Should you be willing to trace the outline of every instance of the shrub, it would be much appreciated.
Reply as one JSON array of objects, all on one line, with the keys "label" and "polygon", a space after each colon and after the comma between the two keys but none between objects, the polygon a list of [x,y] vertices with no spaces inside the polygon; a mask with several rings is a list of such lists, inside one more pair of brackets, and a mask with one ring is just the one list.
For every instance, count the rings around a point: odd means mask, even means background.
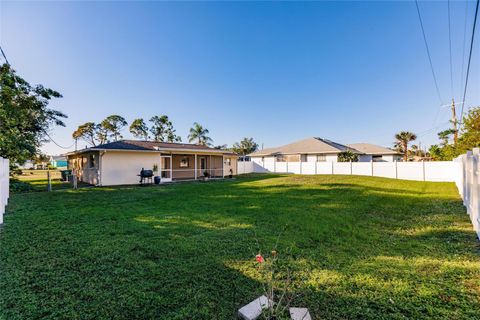
[{"label": "shrub", "polygon": [[11,179],[13,180],[10,180],[9,188],[10,192],[21,192],[32,191],[33,189],[32,185],[26,182],[17,180],[15,179]]}]

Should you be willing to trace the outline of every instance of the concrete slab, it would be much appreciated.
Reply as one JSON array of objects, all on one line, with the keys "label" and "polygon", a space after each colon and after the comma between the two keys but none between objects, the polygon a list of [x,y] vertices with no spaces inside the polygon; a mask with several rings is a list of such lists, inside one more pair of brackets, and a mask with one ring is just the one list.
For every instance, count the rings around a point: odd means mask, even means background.
[{"label": "concrete slab", "polygon": [[307,308],[297,308],[291,307],[293,308],[289,308],[290,316],[292,320],[310,320],[312,319],[309,312]]},{"label": "concrete slab", "polygon": [[248,320],[255,320],[259,318],[262,312],[262,310],[268,307],[268,298],[264,295],[263,295],[244,306],[238,310],[238,317],[239,319]]}]

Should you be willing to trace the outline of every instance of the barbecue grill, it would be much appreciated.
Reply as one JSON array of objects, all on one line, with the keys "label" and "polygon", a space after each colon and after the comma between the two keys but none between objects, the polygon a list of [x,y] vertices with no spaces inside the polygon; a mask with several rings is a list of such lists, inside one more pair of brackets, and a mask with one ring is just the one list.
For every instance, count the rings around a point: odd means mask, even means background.
[{"label": "barbecue grill", "polygon": [[140,184],[152,183],[153,171],[154,170],[145,170],[143,167],[138,176],[140,177]]}]

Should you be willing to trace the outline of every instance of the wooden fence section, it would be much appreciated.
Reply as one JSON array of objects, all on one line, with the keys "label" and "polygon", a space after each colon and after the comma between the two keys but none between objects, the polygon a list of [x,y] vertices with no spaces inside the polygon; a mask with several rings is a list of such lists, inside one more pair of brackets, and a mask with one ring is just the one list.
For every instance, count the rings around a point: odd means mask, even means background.
[{"label": "wooden fence section", "polygon": [[479,196],[480,188],[479,190],[480,174],[479,170],[480,156],[480,148],[474,148],[473,151],[469,151],[465,154],[458,157],[454,160],[458,165],[456,175],[456,183],[460,194],[462,198],[468,214],[479,239],[480,239],[480,203]]},{"label": "wooden fence section", "polygon": [[0,158],[0,224],[3,224],[3,216],[5,212],[5,208],[8,202],[9,196],[9,161],[8,159]]}]

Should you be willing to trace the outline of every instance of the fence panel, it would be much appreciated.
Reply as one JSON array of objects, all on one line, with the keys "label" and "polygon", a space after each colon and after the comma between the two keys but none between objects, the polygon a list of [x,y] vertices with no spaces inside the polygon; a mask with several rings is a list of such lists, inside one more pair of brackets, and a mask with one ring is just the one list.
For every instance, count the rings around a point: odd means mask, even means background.
[{"label": "fence panel", "polygon": [[351,173],[351,163],[347,162],[333,162],[333,173],[335,174],[350,175]]},{"label": "fence panel", "polygon": [[3,222],[3,216],[5,212],[5,208],[8,203],[9,195],[9,161],[8,159],[0,158],[0,224],[4,223]]},{"label": "fence panel", "polygon": [[473,228],[477,234],[477,235],[480,240],[480,185],[479,187],[480,179],[480,148],[474,148],[473,151],[469,151],[465,154],[453,159],[456,165],[455,172],[455,180],[456,184],[473,226]]},{"label": "fence panel", "polygon": [[314,162],[303,162],[302,165],[301,170],[302,174],[307,174],[312,175],[316,174],[316,163]]},{"label": "fence panel", "polygon": [[286,162],[277,162],[275,168],[275,172],[280,173],[287,173],[288,171],[288,163]]},{"label": "fence panel", "polygon": [[371,162],[354,162],[356,163],[352,163],[352,174],[357,175],[361,175],[372,176],[372,168],[373,166]]},{"label": "fence panel", "polygon": [[400,179],[411,180],[424,181],[425,179],[424,171],[425,163],[423,162],[398,162],[397,165],[397,178]]},{"label": "fence panel", "polygon": [[397,163],[395,162],[374,162],[372,163],[373,171],[373,176],[391,178],[397,178],[397,166],[396,168]]},{"label": "fence panel", "polygon": [[455,181],[456,176],[459,174],[459,165],[457,162],[453,162],[453,167],[452,165],[452,161],[435,161],[431,162],[425,162],[425,181]]}]

